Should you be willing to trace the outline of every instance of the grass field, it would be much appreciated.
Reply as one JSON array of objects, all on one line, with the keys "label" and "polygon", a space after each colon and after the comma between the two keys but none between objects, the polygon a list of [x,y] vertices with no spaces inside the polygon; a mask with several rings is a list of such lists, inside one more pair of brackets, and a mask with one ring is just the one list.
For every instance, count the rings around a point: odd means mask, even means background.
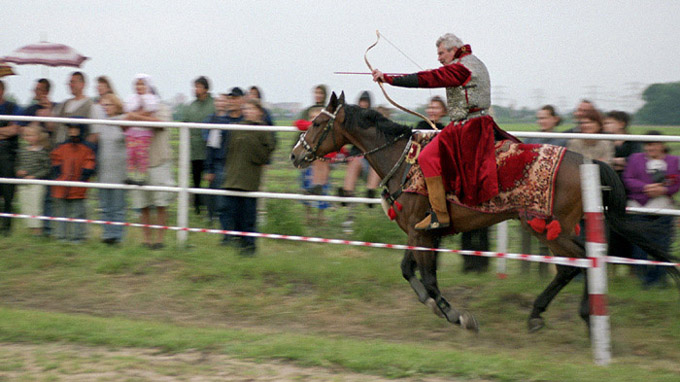
[{"label": "grass field", "polygon": [[[577,314],[583,283],[576,281],[564,289],[545,314],[547,326],[539,333],[527,334],[526,321],[534,297],[548,284],[534,273],[529,277],[520,275],[518,262],[510,262],[510,277],[503,281],[490,274],[462,274],[460,256],[442,255],[439,268],[440,288],[452,304],[474,312],[482,329],[478,336],[463,331],[438,318],[420,304],[400,273],[401,251],[267,240],[260,240],[258,256],[244,259],[228,248],[220,247],[217,235],[191,234],[186,249],[174,246],[174,234],[166,237],[167,248],[153,252],[140,247],[140,231],[130,229],[123,245],[111,248],[92,240],[80,246],[31,237],[19,229],[14,236],[0,239],[0,380],[133,380],[381,380],[385,379],[479,381],[680,381],[680,306],[677,289],[643,289],[621,267],[609,284],[614,363],[606,368],[593,365],[587,330]],[[345,235],[340,227],[348,209],[330,209],[325,225],[305,225],[303,206],[291,201],[262,201],[262,231],[402,243],[406,237],[376,209],[356,205],[354,233]],[[297,173],[284,159],[293,139],[282,134],[274,165],[267,172],[266,190],[298,192]],[[191,215],[191,227],[207,226],[203,216]],[[442,245],[457,249],[458,238],[447,238]],[[333,178],[336,185],[342,180],[342,167],[334,169]],[[510,251],[519,251],[519,243],[512,241]],[[520,130],[529,126],[505,126],[510,130]],[[91,237],[97,237],[98,227],[92,227]]]}]

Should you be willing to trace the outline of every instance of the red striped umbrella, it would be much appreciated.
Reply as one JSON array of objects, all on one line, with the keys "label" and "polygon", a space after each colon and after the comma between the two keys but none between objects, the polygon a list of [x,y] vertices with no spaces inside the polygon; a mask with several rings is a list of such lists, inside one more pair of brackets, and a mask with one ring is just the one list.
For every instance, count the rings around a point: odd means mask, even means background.
[{"label": "red striped umbrella", "polygon": [[13,71],[12,67],[1,62],[0,63],[0,78],[3,77],[13,75],[17,74]]},{"label": "red striped umbrella", "polygon": [[66,45],[46,42],[39,42],[39,43],[27,45],[16,50],[9,55],[4,57],[0,57],[0,61],[10,62],[21,65],[26,64],[35,64],[56,67],[61,66],[80,67],[83,62],[89,58],[82,55],[72,48]]}]

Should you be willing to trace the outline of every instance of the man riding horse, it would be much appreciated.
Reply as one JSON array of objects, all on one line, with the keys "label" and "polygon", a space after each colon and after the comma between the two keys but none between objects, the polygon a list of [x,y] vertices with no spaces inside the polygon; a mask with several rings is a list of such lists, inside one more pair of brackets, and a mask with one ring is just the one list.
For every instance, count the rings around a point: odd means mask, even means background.
[{"label": "man riding horse", "polygon": [[490,80],[486,65],[472,53],[470,45],[465,45],[455,34],[447,33],[436,40],[438,60],[443,66],[439,68],[400,76],[387,75],[376,69],[372,73],[374,81],[388,83],[394,86],[428,88],[445,87],[446,91],[449,116],[451,121],[421,152],[418,161],[424,174],[431,207],[430,213],[420,222],[415,225],[416,230],[433,230],[449,227],[451,223],[447,206],[446,192],[452,192],[463,204],[476,205],[487,201],[499,193],[494,152],[495,140],[509,139],[519,142],[516,138],[500,129],[489,114],[491,104],[490,93]]}]

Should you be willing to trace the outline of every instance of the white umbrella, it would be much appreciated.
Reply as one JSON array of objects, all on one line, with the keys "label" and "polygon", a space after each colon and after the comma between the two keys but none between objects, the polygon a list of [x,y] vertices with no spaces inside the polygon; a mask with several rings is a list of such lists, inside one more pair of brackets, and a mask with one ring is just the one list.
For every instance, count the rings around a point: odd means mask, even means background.
[{"label": "white umbrella", "polygon": [[45,65],[55,67],[63,66],[74,67],[80,67],[83,62],[89,58],[82,55],[72,48],[66,45],[46,42],[41,42],[24,46],[16,50],[9,55],[0,58],[0,61],[14,63],[19,65],[30,64]]}]

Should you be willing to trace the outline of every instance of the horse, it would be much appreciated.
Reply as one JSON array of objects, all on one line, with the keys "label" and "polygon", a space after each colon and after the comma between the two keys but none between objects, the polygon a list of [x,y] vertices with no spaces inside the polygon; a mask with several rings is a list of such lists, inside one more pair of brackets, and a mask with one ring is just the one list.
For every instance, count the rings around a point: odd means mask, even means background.
[{"label": "horse", "polygon": [[[383,180],[382,184],[391,192],[400,189],[408,167],[403,160],[413,133],[412,127],[395,123],[376,112],[345,103],[344,91],[339,97],[333,92],[328,104],[316,118],[291,151],[290,158],[295,167],[303,168],[350,143],[358,147],[371,166]],[[553,213],[563,229],[556,238],[547,239],[546,234],[530,228],[526,216],[515,210],[501,213],[483,213],[455,203],[448,203],[451,222],[457,233],[483,228],[511,219],[519,219],[523,227],[544,242],[555,256],[585,258],[585,244],[575,231],[584,214],[579,167],[586,160],[580,154],[566,151],[555,176]],[[479,325],[474,315],[465,310],[454,307],[442,296],[437,283],[437,251],[406,250],[401,263],[401,271],[421,302],[435,313],[452,324],[474,332],[479,331]],[[644,228],[625,214],[626,195],[624,186],[615,171],[605,163],[596,161],[599,167],[603,191],[604,217],[609,227],[624,236],[659,261],[672,261],[668,253],[645,237]],[[408,235],[408,245],[429,248],[439,248],[442,232],[414,230],[414,225],[425,217],[429,207],[428,197],[414,193],[400,193],[397,198],[403,209],[396,215],[396,224]],[[531,333],[544,327],[545,321],[542,315],[555,297],[582,269],[558,264],[556,275],[543,292],[535,299],[527,324]],[[586,284],[579,310],[580,317],[589,325],[589,297]],[[680,287],[680,271],[674,267],[666,268]],[[421,277],[416,277],[416,268]]]}]

